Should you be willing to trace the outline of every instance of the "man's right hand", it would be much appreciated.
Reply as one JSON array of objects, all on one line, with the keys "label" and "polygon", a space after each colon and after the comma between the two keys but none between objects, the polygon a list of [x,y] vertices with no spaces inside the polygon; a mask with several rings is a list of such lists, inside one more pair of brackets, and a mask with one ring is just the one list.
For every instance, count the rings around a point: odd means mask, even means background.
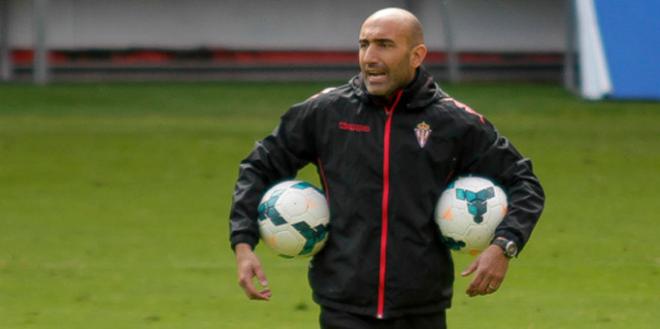
[{"label": "man's right hand", "polygon": [[[244,243],[240,243],[235,246],[236,261],[237,259],[238,282],[250,300],[263,300],[268,301],[272,294],[268,286],[268,282],[262,268],[259,260],[249,244]],[[262,290],[258,292],[253,282],[253,278],[256,276],[261,286]]]}]

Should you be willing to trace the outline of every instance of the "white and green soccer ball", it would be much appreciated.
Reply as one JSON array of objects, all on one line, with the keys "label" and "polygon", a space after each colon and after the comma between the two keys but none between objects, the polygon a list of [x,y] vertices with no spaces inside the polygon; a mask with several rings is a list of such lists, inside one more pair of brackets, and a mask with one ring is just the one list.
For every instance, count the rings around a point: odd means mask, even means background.
[{"label": "white and green soccer ball", "polygon": [[260,235],[265,244],[281,256],[288,258],[313,255],[320,251],[324,246],[328,236],[329,211],[326,199],[321,191],[307,182],[292,180],[288,180],[275,185],[264,194],[258,207],[258,220]]},{"label": "white and green soccer ball", "polygon": [[435,211],[435,220],[441,231],[443,241],[450,249],[461,252],[476,255],[490,245],[493,238],[495,230],[507,213],[508,205],[507,197],[504,191],[488,179],[480,177],[462,177],[452,182],[439,198]]}]

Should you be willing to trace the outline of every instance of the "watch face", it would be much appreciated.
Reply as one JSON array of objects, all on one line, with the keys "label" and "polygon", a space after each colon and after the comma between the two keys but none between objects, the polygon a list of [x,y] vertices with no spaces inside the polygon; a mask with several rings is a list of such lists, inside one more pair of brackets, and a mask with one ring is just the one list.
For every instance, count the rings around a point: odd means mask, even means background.
[{"label": "watch face", "polygon": [[507,255],[507,256],[512,257],[516,256],[517,252],[517,246],[514,241],[509,241],[506,246],[505,251]]}]

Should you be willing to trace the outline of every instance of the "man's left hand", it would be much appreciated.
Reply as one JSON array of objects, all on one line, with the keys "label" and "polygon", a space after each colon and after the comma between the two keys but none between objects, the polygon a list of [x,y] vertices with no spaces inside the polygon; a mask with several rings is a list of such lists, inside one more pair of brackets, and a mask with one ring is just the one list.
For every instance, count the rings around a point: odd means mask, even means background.
[{"label": "man's left hand", "polygon": [[479,295],[486,295],[491,294],[498,290],[504,279],[508,268],[509,260],[504,254],[502,249],[495,245],[491,245],[482,252],[468,268],[460,274],[465,277],[475,273],[475,277],[465,292],[471,297]]}]

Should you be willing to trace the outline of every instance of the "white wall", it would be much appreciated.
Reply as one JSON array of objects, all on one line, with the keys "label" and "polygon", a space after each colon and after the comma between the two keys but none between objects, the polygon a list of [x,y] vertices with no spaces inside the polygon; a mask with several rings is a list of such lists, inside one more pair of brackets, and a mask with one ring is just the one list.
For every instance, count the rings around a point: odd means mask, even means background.
[{"label": "white wall", "polygon": [[[48,38],[50,46],[57,49],[120,48],[136,47],[185,48],[199,47],[241,49],[350,50],[357,47],[357,34],[362,21],[375,10],[390,6],[404,6],[405,1],[306,0],[186,0],[50,0],[49,34]],[[562,51],[564,47],[564,0],[450,0],[456,48],[463,51]],[[32,41],[32,0],[10,0],[10,43],[15,48],[30,48]],[[432,50],[441,50],[443,46],[442,24],[439,19],[440,0],[412,0],[416,13],[424,25],[428,44]]]}]

